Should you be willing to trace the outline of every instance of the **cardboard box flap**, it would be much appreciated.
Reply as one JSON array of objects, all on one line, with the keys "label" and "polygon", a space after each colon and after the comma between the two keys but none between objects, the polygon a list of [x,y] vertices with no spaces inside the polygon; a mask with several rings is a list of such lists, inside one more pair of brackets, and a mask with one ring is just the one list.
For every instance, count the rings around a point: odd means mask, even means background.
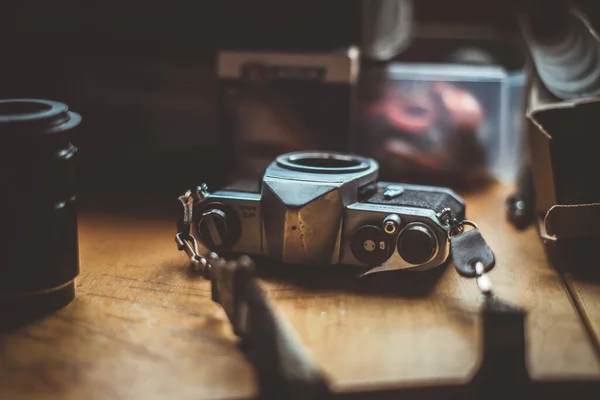
[{"label": "cardboard box flap", "polygon": [[594,203],[592,204],[566,205],[555,205],[549,210],[544,219],[544,226],[547,234],[554,236],[558,239],[580,237],[589,237],[600,236],[600,203]]},{"label": "cardboard box flap", "polygon": [[577,120],[577,115],[581,113],[586,114],[590,112],[598,112],[600,109],[600,98],[595,97],[591,98],[585,98],[574,100],[561,100],[552,95],[541,83],[537,82],[531,88],[528,108],[526,114],[528,119],[530,119],[545,136],[549,139],[562,132],[557,130],[554,124],[562,122],[565,117],[570,125],[568,130],[571,130],[577,126],[577,122],[582,122],[581,119]]},{"label": "cardboard box flap", "polygon": [[554,205],[592,204],[600,202],[600,185],[596,184],[595,174],[600,168],[600,98],[589,98],[573,101],[564,101],[554,98],[537,79],[532,85],[527,115],[530,123],[528,135],[530,148],[531,164],[537,196],[536,210],[543,215]]}]

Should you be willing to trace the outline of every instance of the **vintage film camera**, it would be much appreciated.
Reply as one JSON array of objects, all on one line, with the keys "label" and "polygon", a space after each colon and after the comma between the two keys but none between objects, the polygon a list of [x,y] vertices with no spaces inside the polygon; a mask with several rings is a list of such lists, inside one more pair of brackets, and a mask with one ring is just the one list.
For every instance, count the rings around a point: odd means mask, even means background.
[{"label": "vintage film camera", "polygon": [[205,193],[200,203],[194,206],[193,223],[195,236],[208,248],[219,253],[241,253],[264,256],[281,262],[293,264],[338,264],[371,267],[386,265],[379,268],[426,270],[443,264],[449,256],[448,227],[440,217],[440,212],[452,213],[453,217],[463,220],[465,211],[464,203],[454,192],[445,188],[382,182],[377,182],[379,165],[373,159],[347,154],[328,152],[295,152],[279,156],[267,168],[261,181],[249,186],[242,182],[210,194]]}]

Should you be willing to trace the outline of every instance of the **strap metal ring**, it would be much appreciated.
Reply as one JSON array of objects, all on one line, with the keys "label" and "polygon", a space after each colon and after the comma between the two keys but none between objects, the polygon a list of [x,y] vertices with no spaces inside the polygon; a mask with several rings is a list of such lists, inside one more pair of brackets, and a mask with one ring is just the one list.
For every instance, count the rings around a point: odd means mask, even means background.
[{"label": "strap metal ring", "polygon": [[469,226],[473,228],[474,229],[478,229],[478,226],[473,222],[468,220],[464,220],[457,225],[451,227],[448,231],[448,238],[450,239],[455,236],[464,232],[464,226]]}]

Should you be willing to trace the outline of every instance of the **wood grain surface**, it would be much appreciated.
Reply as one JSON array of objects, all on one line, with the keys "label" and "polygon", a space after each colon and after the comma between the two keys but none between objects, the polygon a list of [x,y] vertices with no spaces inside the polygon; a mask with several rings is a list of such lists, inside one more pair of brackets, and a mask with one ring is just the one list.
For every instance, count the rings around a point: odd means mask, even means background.
[{"label": "wood grain surface", "polygon": [[248,398],[257,393],[253,371],[239,350],[225,314],[210,298],[210,283],[189,275],[184,255],[177,252],[174,240],[174,222],[166,218],[153,218],[149,215],[89,213],[82,212],[80,219],[80,242],[81,274],[77,280],[75,301],[56,314],[0,337],[0,399],[195,399]]},{"label": "wood grain surface", "polygon": [[575,265],[567,265],[566,270],[563,274],[565,279],[566,286],[571,294],[581,318],[589,333],[590,339],[597,353],[600,354],[600,268],[598,268],[597,256],[593,253],[598,249],[586,249],[585,253],[590,256],[591,260],[586,256],[587,260],[581,260]]},{"label": "wood grain surface", "polygon": [[590,331],[591,340],[597,352],[600,352],[600,277],[597,273],[594,280],[583,280],[567,275],[567,279],[575,300],[581,312],[583,321],[587,326]]},{"label": "wood grain surface", "polygon": [[[81,274],[77,280],[77,296],[73,303],[53,315],[0,335],[0,399],[156,399],[249,398],[257,394],[254,372],[238,348],[223,311],[210,300],[209,283],[189,274],[184,254],[177,252],[173,241],[174,223],[167,215],[136,211],[136,203],[123,203],[110,208],[84,207],[80,217]],[[345,392],[384,387],[416,386],[468,380],[478,364],[480,342],[476,311],[480,304],[475,281],[460,278],[450,266],[426,273],[394,273],[357,279],[353,271],[301,268],[260,271],[278,312],[288,319],[338,392]],[[466,196],[468,218],[475,220],[497,255],[497,266],[490,274],[499,297],[527,308],[528,366],[533,379],[600,378],[599,359],[559,275],[549,266],[535,230],[518,233],[504,220],[503,202],[509,188],[497,186],[477,194]],[[576,291],[594,321],[596,332],[600,330],[600,297],[596,285],[581,284]]]},{"label": "wood grain surface", "polygon": [[[393,275],[381,276],[366,282],[354,282],[349,278],[347,287],[336,282],[340,276],[329,275],[321,279],[317,273],[311,278],[297,279],[303,284],[291,284],[283,279],[270,283],[272,297],[299,333],[338,391],[363,390],[367,387],[395,387],[436,384],[441,380],[451,383],[469,380],[479,361],[480,339],[475,311],[481,305],[475,281],[460,278],[451,266],[429,274],[401,272]],[[598,358],[557,272],[549,266],[540,240],[533,228],[519,233],[504,220],[503,203],[510,188],[497,186],[479,194],[466,195],[467,217],[475,221],[496,254],[497,265],[490,274],[496,293],[503,299],[527,309],[528,368],[532,378],[538,380],[600,378],[600,366]],[[600,311],[600,294],[592,301]]]}]

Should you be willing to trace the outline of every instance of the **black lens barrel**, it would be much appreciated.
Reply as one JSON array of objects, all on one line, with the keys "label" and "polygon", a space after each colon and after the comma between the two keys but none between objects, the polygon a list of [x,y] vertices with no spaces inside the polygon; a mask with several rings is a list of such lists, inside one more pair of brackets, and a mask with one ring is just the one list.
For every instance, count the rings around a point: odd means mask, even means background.
[{"label": "black lens barrel", "polygon": [[0,186],[3,190],[0,196],[0,209],[2,216],[0,247],[0,323],[17,318],[25,318],[55,310],[69,303],[74,298],[74,280],[79,272],[76,200],[74,184],[74,174],[77,149],[73,144],[73,138],[82,119],[79,115],[70,111],[66,105],[58,102],[32,99],[0,100]]}]

